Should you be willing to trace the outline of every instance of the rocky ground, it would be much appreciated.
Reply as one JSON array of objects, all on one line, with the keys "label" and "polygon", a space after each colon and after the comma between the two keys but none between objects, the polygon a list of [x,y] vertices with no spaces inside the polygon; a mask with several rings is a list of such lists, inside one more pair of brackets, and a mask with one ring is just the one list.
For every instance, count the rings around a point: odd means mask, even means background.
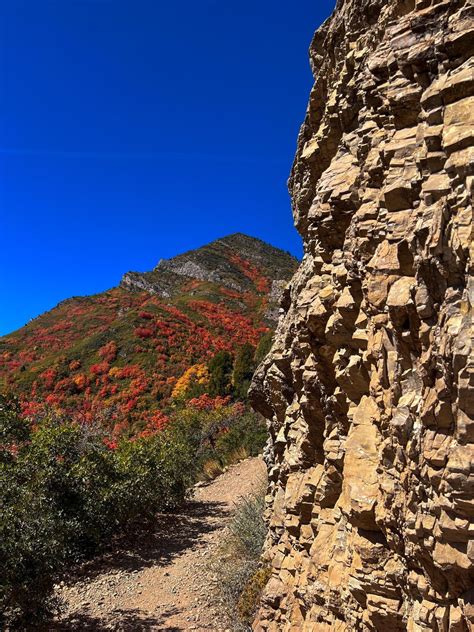
[{"label": "rocky ground", "polygon": [[138,537],[133,544],[112,552],[81,569],[76,576],[60,586],[57,591],[65,603],[65,610],[57,624],[56,630],[177,631],[186,630],[224,632],[226,626],[221,607],[217,605],[216,594],[217,576],[210,570],[209,561],[225,534],[226,526],[239,499],[255,490],[265,475],[265,468],[261,458],[252,458],[231,467],[222,475],[207,485],[196,487],[192,498],[179,514],[160,516],[156,530]]}]

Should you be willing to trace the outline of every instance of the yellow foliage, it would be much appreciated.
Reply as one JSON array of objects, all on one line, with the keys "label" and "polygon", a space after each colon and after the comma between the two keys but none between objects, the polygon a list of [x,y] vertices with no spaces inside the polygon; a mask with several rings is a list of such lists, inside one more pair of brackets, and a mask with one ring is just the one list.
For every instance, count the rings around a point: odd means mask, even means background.
[{"label": "yellow foliage", "polygon": [[172,396],[174,399],[178,399],[184,396],[191,385],[194,384],[207,385],[209,381],[209,372],[206,364],[197,364],[188,368],[182,376],[177,381],[172,392]]},{"label": "yellow foliage", "polygon": [[83,374],[79,374],[73,378],[73,380],[78,389],[80,390],[84,389],[87,384],[87,376]]},{"label": "yellow foliage", "polygon": [[268,565],[264,565],[253,574],[247,582],[242,591],[237,606],[237,611],[242,621],[248,624],[251,623],[257,609],[263,591],[271,576],[271,569]]}]

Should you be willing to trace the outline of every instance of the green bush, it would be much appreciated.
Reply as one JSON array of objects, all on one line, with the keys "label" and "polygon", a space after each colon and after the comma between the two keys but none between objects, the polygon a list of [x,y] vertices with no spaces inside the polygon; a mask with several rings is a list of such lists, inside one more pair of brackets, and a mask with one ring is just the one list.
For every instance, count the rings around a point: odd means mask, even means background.
[{"label": "green bush", "polygon": [[231,395],[232,389],[233,356],[228,351],[220,351],[208,362],[209,376],[209,381],[208,392],[211,397]]},{"label": "green bush", "polygon": [[41,419],[33,431],[19,418],[17,405],[2,398],[0,402],[0,434],[2,441],[0,452],[0,566],[2,570],[0,582],[0,626],[10,624],[21,630],[24,621],[32,622],[43,619],[54,605],[51,596],[53,585],[64,567],[94,553],[115,534],[138,519],[142,521],[181,503],[196,475],[195,453],[196,449],[195,436],[184,425],[177,422],[157,435],[132,441],[123,441],[113,450],[105,446],[101,433],[54,415]]},{"label": "green bush", "polygon": [[255,560],[259,558],[267,530],[263,517],[263,513],[265,508],[265,490],[262,485],[262,489],[257,493],[252,494],[242,500],[238,506],[229,527],[234,549],[239,553],[242,559]]},{"label": "green bush", "polygon": [[[196,410],[191,407],[177,411],[173,417],[172,427],[180,424],[186,431],[187,441],[191,441],[195,459],[195,471],[199,473],[208,469],[206,464],[210,463],[215,472],[221,472],[225,466],[248,456],[255,456],[261,452],[267,440],[268,436],[266,425],[262,417],[247,409],[240,403],[209,410]],[[203,478],[210,478],[207,474]]]},{"label": "green bush", "polygon": [[15,629],[23,629],[22,622],[27,621],[32,625],[43,619],[54,608],[54,602],[51,596],[53,584],[64,561],[67,545],[62,520],[54,511],[45,493],[39,493],[26,483],[28,476],[27,467],[7,472],[3,464],[0,471],[1,498],[0,517],[0,630],[7,622],[16,624]]},{"label": "green bush", "polygon": [[247,456],[256,456],[261,452],[268,438],[268,434],[265,423],[262,418],[254,413],[247,411],[236,419],[230,424],[227,431],[219,436],[216,442],[216,452],[226,465],[230,462],[232,454],[243,449]]},{"label": "green bush", "polygon": [[256,349],[255,354],[254,360],[256,365],[260,364],[269,352],[272,346],[274,332],[270,331],[261,337]]}]

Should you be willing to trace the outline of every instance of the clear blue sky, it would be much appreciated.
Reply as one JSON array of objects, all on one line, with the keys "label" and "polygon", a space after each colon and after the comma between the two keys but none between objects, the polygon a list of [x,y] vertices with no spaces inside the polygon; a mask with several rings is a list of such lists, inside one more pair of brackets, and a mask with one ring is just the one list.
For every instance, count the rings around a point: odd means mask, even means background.
[{"label": "clear blue sky", "polygon": [[150,270],[160,258],[169,257],[235,231],[249,233],[300,255],[300,239],[293,226],[286,182],[312,82],[307,53],[312,34],[332,10],[335,0],[184,0],[175,3],[158,0],[0,0],[0,334],[8,333],[69,296],[95,293],[116,285],[126,270]]}]

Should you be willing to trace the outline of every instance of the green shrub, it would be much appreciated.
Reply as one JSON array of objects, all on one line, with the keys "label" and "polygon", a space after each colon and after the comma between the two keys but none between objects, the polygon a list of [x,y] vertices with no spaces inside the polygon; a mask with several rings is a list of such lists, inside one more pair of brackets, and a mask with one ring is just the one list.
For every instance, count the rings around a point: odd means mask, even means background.
[{"label": "green shrub", "polygon": [[266,425],[262,418],[249,411],[238,416],[230,425],[227,431],[219,436],[216,442],[216,451],[226,464],[228,463],[228,457],[240,449],[244,449],[248,456],[256,456],[261,452],[267,440],[268,436]]},{"label": "green shrub", "polygon": [[15,629],[22,629],[22,622],[27,621],[32,625],[42,620],[51,612],[55,605],[51,595],[54,582],[64,562],[66,550],[66,536],[61,519],[53,510],[45,493],[39,493],[24,482],[28,474],[26,468],[20,471],[8,472],[2,467],[0,473],[1,496],[0,517],[0,630],[7,622],[16,624]]},{"label": "green shrub", "polygon": [[229,526],[229,530],[233,541],[233,547],[240,556],[244,559],[254,560],[259,558],[262,548],[266,533],[266,525],[263,518],[263,514],[265,506],[265,490],[263,489],[256,493],[252,494],[241,500],[236,510],[232,520]]},{"label": "green shrub", "polygon": [[233,357],[228,351],[220,351],[208,362],[209,376],[209,381],[208,392],[211,397],[230,395],[232,390]]},{"label": "green shrub", "polygon": [[[266,425],[262,417],[245,408],[244,404],[240,403],[211,410],[198,410],[191,408],[178,410],[173,417],[172,427],[178,424],[185,428],[187,440],[191,442],[194,451],[196,472],[202,472],[206,463],[212,462],[211,467],[217,472],[222,470],[225,466],[248,456],[255,456],[261,452],[267,440],[268,436]],[[205,478],[209,478],[207,472]]]},{"label": "green shrub", "polygon": [[269,352],[272,346],[274,332],[270,331],[261,337],[257,346],[254,359],[256,365],[260,364]]},{"label": "green shrub", "polygon": [[249,626],[256,611],[262,591],[269,578],[269,569],[259,563],[266,532],[266,526],[263,518],[265,491],[265,487],[262,481],[261,488],[255,493],[243,499],[236,508],[235,513],[228,528],[228,537],[218,549],[211,563],[211,567],[219,578],[220,601],[224,606],[229,623],[235,631],[250,630]]},{"label": "green shrub", "polygon": [[235,397],[239,399],[245,399],[249,388],[255,367],[254,356],[256,351],[254,346],[249,343],[246,343],[237,350],[233,368],[233,385]]},{"label": "green shrub", "polygon": [[123,441],[114,449],[107,448],[99,432],[54,415],[42,419],[33,430],[26,431],[15,404],[0,398],[0,429],[3,439],[0,451],[0,566],[2,570],[0,582],[0,624],[11,624],[20,630],[24,620],[31,622],[44,618],[54,605],[50,597],[54,583],[65,566],[94,553],[115,534],[137,519],[144,520],[181,503],[196,475],[195,455],[196,447],[188,430],[178,422],[157,435],[132,441]]}]

